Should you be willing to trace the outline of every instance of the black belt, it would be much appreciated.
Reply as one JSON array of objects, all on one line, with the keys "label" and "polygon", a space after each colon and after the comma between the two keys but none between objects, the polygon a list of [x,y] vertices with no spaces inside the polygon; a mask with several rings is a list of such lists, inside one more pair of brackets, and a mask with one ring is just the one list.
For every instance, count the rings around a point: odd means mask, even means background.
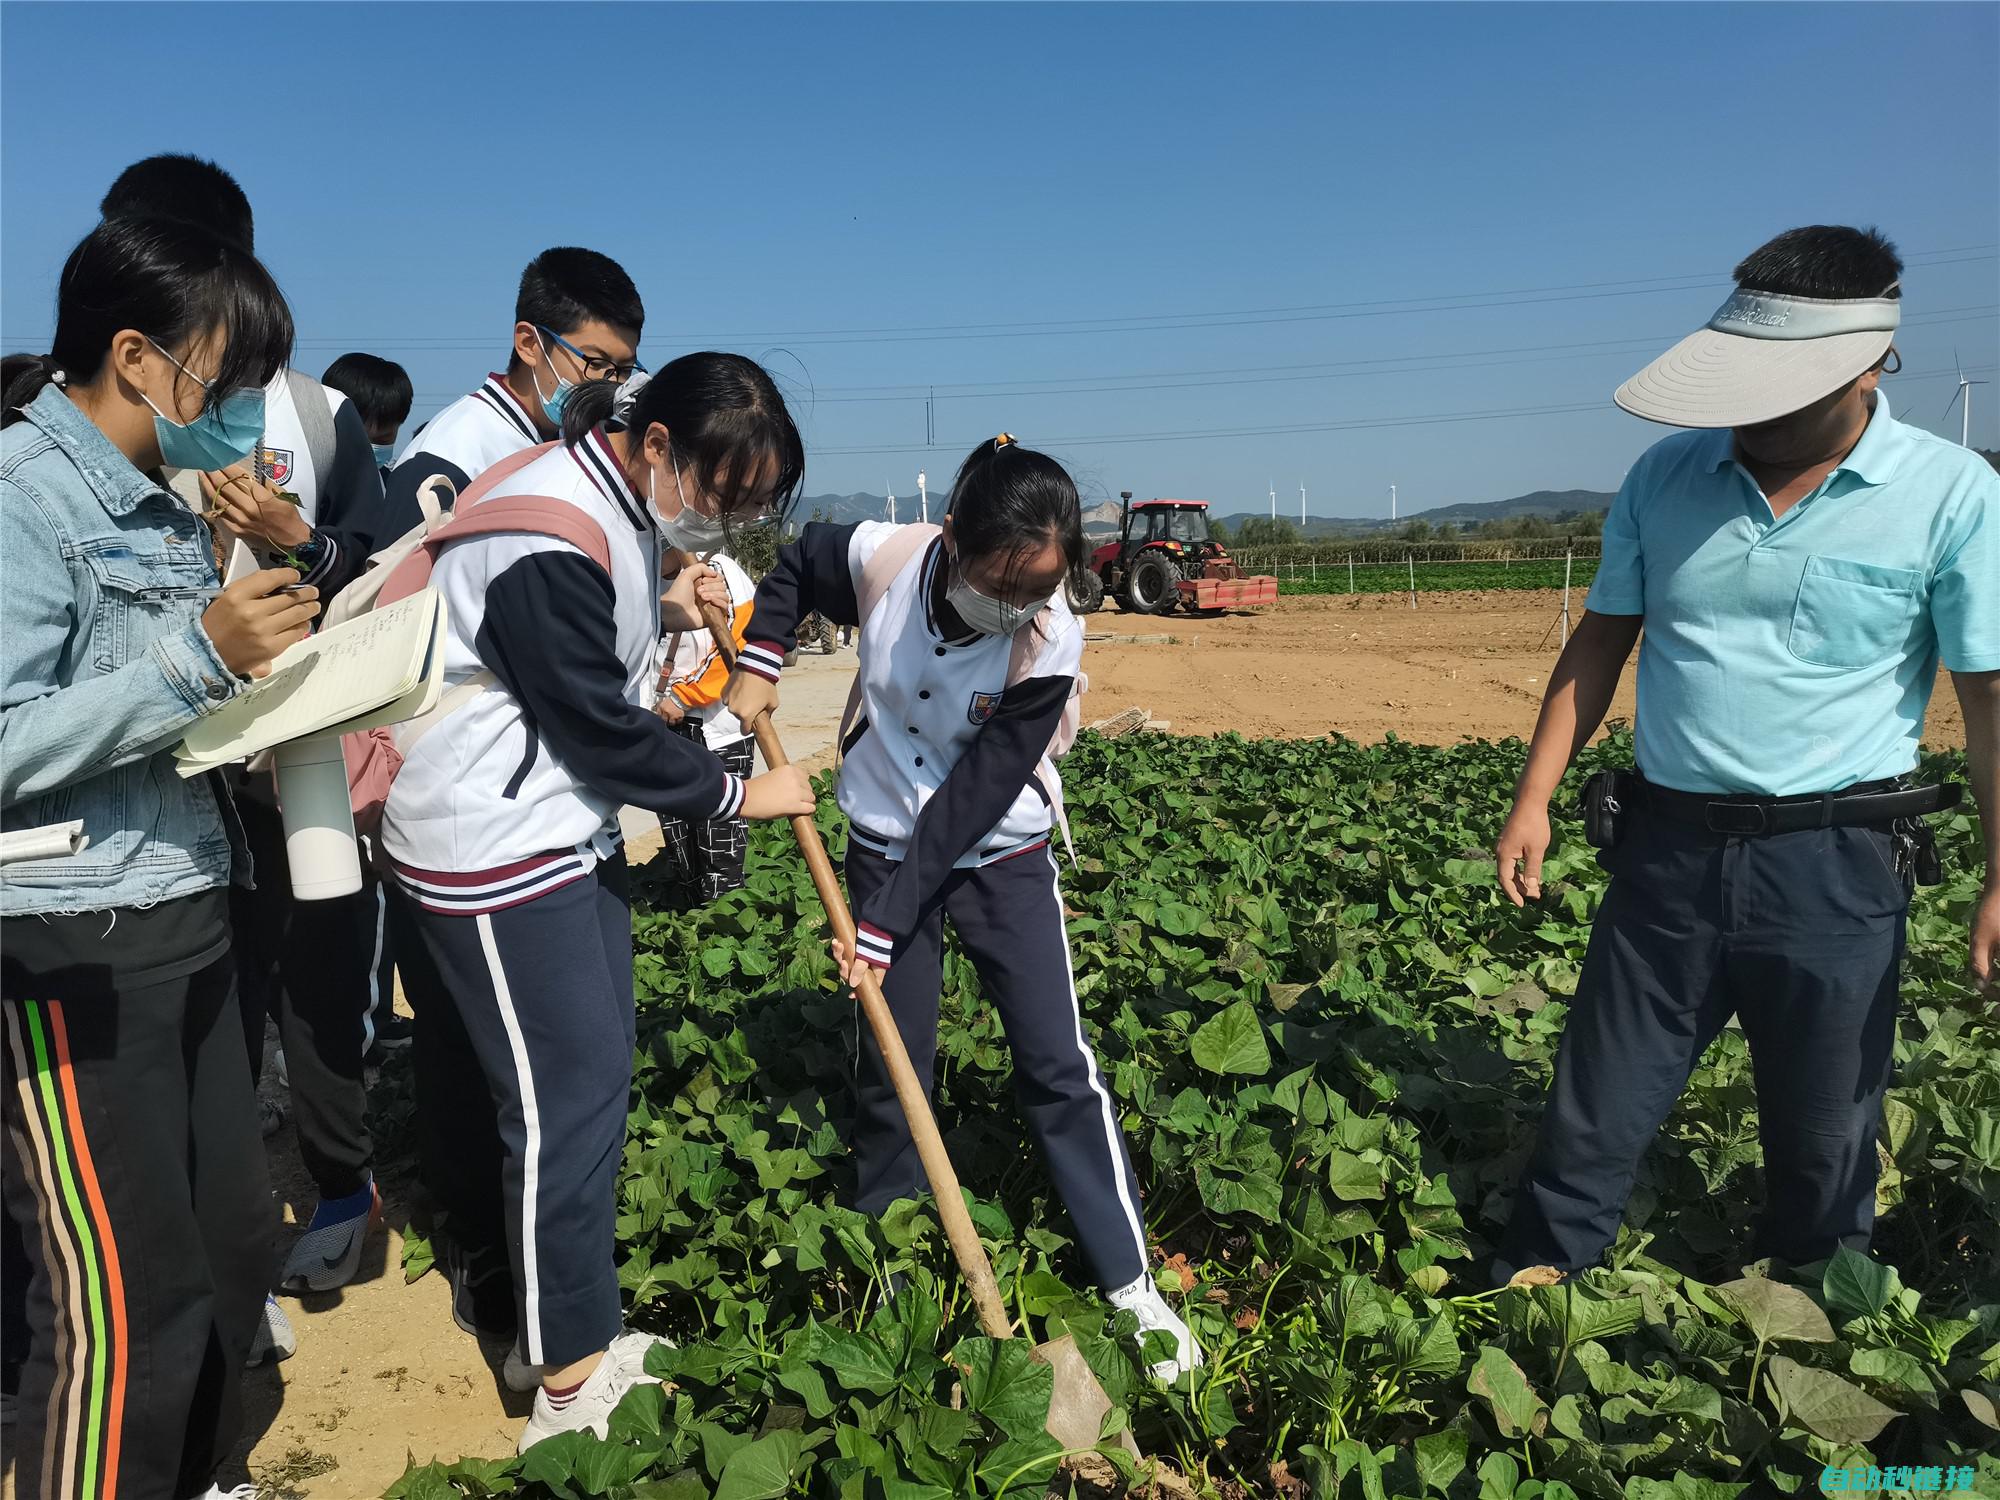
[{"label": "black belt", "polygon": [[1784,797],[1720,796],[1667,789],[1640,778],[1637,784],[1640,804],[1665,817],[1723,835],[1758,836],[1838,826],[1883,825],[1950,809],[1960,802],[1964,788],[1954,783],[1908,786],[1899,778],[1856,784],[1840,791]]}]

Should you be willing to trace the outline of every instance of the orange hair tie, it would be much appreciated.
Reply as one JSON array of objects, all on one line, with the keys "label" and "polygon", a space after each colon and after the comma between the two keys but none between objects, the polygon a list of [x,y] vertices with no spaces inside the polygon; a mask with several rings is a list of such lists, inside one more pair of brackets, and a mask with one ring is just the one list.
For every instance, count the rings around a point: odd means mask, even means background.
[{"label": "orange hair tie", "polygon": [[994,438],[993,448],[996,453],[1007,446],[1016,445],[1018,441],[1013,434],[1004,432]]}]

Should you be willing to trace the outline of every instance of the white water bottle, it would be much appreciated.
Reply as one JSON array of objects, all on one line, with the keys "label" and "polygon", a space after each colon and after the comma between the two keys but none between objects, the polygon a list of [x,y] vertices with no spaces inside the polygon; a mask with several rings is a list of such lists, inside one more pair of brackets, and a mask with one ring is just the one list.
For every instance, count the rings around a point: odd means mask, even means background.
[{"label": "white water bottle", "polygon": [[302,901],[325,900],[358,893],[363,882],[351,808],[347,774],[339,737],[324,736],[288,742],[277,747],[274,754],[280,804],[293,892]]}]

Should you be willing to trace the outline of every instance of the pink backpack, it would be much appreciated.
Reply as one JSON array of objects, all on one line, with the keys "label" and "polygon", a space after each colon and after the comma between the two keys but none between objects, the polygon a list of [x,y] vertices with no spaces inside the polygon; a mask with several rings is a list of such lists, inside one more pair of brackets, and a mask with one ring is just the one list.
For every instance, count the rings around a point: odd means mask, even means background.
[{"label": "pink backpack", "polygon": [[[924,522],[904,525],[882,543],[863,566],[857,592],[859,625],[864,630],[891,583],[928,544],[941,534],[941,528]],[[1088,677],[1078,671],[1058,725],[1034,772],[1046,795],[1073,865],[1076,860],[1059,775],[1053,762],[1070,750],[1080,729],[1080,698],[1088,688]],[[1032,622],[1014,634],[1005,683],[1009,688],[1032,676],[1045,642],[1038,623]],[[863,703],[863,687],[858,669],[837,733],[836,747],[844,746]]]},{"label": "pink backpack", "polygon": [[[550,496],[485,497],[503,481],[548,452],[554,444],[540,444],[488,467],[452,506],[452,485],[440,475],[426,482],[417,496],[424,517],[416,527],[370,557],[363,574],[341,591],[327,612],[326,623],[336,624],[413,595],[428,586],[440,553],[453,543],[470,538],[507,533],[542,535],[565,541],[610,572],[609,546],[600,525],[572,504]],[[357,833],[376,831],[394,779],[416,743],[442,720],[495,684],[493,673],[484,669],[444,692],[429,712],[399,724],[343,736],[343,748]]]}]

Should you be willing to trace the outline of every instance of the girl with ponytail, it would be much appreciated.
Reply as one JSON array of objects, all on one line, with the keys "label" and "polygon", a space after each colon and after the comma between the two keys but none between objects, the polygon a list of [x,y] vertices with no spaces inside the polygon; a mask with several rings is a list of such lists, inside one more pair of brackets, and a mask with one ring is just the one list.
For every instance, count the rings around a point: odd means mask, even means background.
[{"label": "girl with ponytail", "polygon": [[708,568],[688,567],[665,598],[659,593],[664,546],[708,550],[730,525],[784,511],[804,471],[801,439],[770,376],[741,356],[703,352],[678,359],[650,378],[617,430],[610,428],[615,386],[580,385],[565,402],[563,441],[502,461],[458,501],[461,517],[487,503],[527,497],[569,516],[568,536],[508,531],[469,537],[441,552],[430,580],[448,603],[447,681],[485,686],[410,748],[386,804],[382,838],[440,989],[413,997],[422,1016],[417,1063],[427,1183],[447,1215],[447,1256],[461,1325],[512,1344],[506,1378],[538,1393],[520,1447],[581,1427],[604,1435],[610,1413],[642,1374],[648,1335],[624,1333],[614,1257],[615,1174],[623,1147],[635,1028],[629,899],[617,817],[624,804],[685,818],[779,818],[812,811],[810,783],[794,768],[742,779],[651,711],[647,699],[661,627],[699,629],[698,601],[727,599]]},{"label": "girl with ponytail", "polygon": [[[808,613],[861,629],[857,687],[842,734],[838,802],[850,821],[846,874],[858,931],[856,952],[835,951],[850,982],[874,968],[918,1075],[928,1080],[935,1061],[947,918],[1001,1018],[1013,1055],[1019,1109],[1073,1221],[1084,1260],[1114,1306],[1134,1312],[1141,1329],[1170,1335],[1170,1352],[1152,1370],[1173,1379],[1202,1362],[1192,1334],[1153,1284],[1138,1186],[1118,1119],[1079,1012],[1052,837],[1064,820],[1054,759],[1073,737],[1083,635],[1066,602],[1065,581],[1084,559],[1080,496],[1061,464],[1003,434],[976,447],[959,469],[942,527],[809,523],[760,584],[745,648],[722,701],[746,725],[775,708],[784,648]],[[856,1209],[873,1214],[927,1186],[912,1137],[873,1037],[863,1028],[856,1075]]]}]

